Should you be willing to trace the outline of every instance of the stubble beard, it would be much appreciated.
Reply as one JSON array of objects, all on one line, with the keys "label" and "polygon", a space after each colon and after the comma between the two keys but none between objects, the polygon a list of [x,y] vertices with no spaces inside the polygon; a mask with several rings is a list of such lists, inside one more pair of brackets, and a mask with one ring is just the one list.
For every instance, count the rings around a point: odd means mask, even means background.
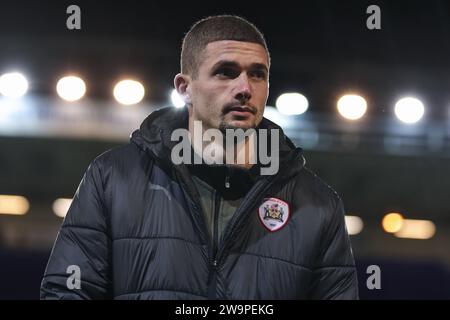
[{"label": "stubble beard", "polygon": [[249,129],[256,129],[256,124],[254,121],[252,124],[243,126],[238,126],[232,125],[227,121],[223,119],[222,119],[219,125],[219,127],[218,129],[224,134],[226,134],[226,130],[229,129],[235,130],[237,129],[241,129],[245,131]]}]

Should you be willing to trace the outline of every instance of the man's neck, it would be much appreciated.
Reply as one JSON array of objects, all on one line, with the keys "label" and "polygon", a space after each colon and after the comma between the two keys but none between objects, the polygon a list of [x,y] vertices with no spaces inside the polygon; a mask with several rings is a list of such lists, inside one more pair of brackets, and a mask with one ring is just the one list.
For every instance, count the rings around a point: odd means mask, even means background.
[{"label": "man's neck", "polygon": [[[204,123],[195,119],[190,111],[189,118],[189,131],[191,139],[191,144],[195,153],[200,156],[205,162],[209,163],[214,162],[215,159],[222,159],[223,163],[229,165],[234,165],[248,169],[252,167],[255,163],[253,156],[254,156],[254,137],[246,137],[238,142],[233,139],[232,146],[233,150],[229,150],[227,147],[226,138],[226,134],[216,128],[211,128],[204,125]],[[217,141],[211,138],[211,130],[207,129],[216,129],[216,133],[221,132],[221,136],[223,137],[222,141]],[[212,153],[216,156],[210,157],[211,153]],[[227,153],[233,153],[227,157]]]}]

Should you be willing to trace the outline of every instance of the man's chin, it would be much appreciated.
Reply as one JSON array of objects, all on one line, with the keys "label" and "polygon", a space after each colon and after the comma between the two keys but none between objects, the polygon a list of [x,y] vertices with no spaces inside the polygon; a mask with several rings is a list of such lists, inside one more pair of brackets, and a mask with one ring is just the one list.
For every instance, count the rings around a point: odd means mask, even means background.
[{"label": "man's chin", "polygon": [[249,129],[256,128],[257,125],[256,125],[255,121],[243,120],[234,120],[232,121],[224,121],[220,124],[219,128],[221,131],[225,131],[227,129],[241,129],[245,130]]}]

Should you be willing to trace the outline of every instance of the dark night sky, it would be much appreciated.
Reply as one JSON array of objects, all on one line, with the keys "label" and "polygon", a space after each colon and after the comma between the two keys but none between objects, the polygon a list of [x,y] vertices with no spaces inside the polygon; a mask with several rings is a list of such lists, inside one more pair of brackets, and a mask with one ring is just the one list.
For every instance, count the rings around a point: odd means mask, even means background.
[{"label": "dark night sky", "polygon": [[[38,92],[53,93],[54,83],[62,73],[70,70],[78,72],[87,80],[91,95],[109,97],[112,84],[125,73],[143,80],[150,89],[147,99],[164,103],[174,75],[178,70],[178,59],[182,36],[196,20],[212,14],[238,14],[255,23],[265,34],[272,55],[271,92],[268,103],[273,105],[277,95],[287,90],[297,90],[309,98],[312,112],[334,112],[336,98],[350,89],[367,97],[371,114],[389,114],[395,101],[402,95],[412,93],[423,99],[432,116],[439,117],[445,116],[450,103],[449,87],[450,81],[450,3],[446,1],[275,1],[264,3],[260,1],[210,2],[135,1],[2,1],[0,15],[0,73],[14,66],[31,75],[33,89]],[[67,15],[64,10],[71,4],[80,5],[82,13],[82,31],[68,31],[65,26]],[[371,31],[366,28],[366,7],[375,3],[381,7],[382,30]]]}]

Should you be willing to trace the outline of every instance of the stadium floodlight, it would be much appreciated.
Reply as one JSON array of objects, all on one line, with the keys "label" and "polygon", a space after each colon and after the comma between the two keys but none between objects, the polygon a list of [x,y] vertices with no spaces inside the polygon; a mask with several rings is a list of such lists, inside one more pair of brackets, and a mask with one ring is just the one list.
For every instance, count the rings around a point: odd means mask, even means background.
[{"label": "stadium floodlight", "polygon": [[56,216],[64,218],[66,215],[69,209],[72,202],[72,199],[66,198],[57,198],[53,203],[52,207],[53,211]]},{"label": "stadium floodlight", "polygon": [[17,195],[0,195],[0,214],[13,215],[25,215],[28,211],[30,207],[30,205],[28,199],[23,196]]},{"label": "stadium floodlight", "polygon": [[402,227],[404,220],[403,216],[399,213],[393,212],[394,213],[389,213],[384,216],[382,222],[382,226],[385,232],[392,233],[398,232]]},{"label": "stadium floodlight", "polygon": [[86,87],[85,83],[81,78],[74,76],[67,76],[60,79],[57,84],[56,89],[59,96],[63,99],[67,101],[72,102],[81,99],[85,95],[86,91]]},{"label": "stadium floodlight", "polygon": [[23,96],[27,92],[28,88],[28,82],[26,78],[23,74],[17,72],[8,73],[4,74],[0,77],[0,94],[6,97],[13,98],[17,98]]},{"label": "stadium floodlight", "polygon": [[181,108],[185,106],[185,102],[184,101],[177,91],[178,90],[173,89],[171,95],[171,100],[173,105],[177,108]]},{"label": "stadium floodlight", "polygon": [[408,124],[412,124],[417,122],[423,117],[424,113],[424,106],[422,102],[418,99],[411,97],[401,98],[396,104],[395,107],[395,113],[398,119],[403,122]]},{"label": "stadium floodlight", "polygon": [[338,111],[341,115],[343,117],[349,120],[357,120],[364,116],[366,112],[367,108],[367,103],[365,99],[359,95],[355,95],[351,94],[352,95],[345,95],[341,97],[338,101],[337,106]]},{"label": "stadium floodlight", "polygon": [[399,238],[416,239],[424,240],[432,238],[436,232],[436,228],[435,224],[431,221],[427,220],[409,219],[405,219],[403,222],[402,228],[397,232],[394,235]]},{"label": "stadium floodlight", "polygon": [[130,105],[139,103],[143,98],[145,94],[145,89],[143,85],[139,82],[134,80],[126,79],[127,80],[122,80],[115,85],[113,93],[116,100],[120,103],[126,105]]},{"label": "stadium floodlight", "polygon": [[358,216],[350,215],[345,215],[345,222],[348,232],[349,235],[355,235],[359,234],[362,230],[364,226],[363,220]]},{"label": "stadium floodlight", "polygon": [[279,96],[276,101],[276,107],[281,114],[288,115],[298,115],[302,114],[307,111],[309,104],[307,99],[303,94],[292,92],[294,93],[284,93]]}]

